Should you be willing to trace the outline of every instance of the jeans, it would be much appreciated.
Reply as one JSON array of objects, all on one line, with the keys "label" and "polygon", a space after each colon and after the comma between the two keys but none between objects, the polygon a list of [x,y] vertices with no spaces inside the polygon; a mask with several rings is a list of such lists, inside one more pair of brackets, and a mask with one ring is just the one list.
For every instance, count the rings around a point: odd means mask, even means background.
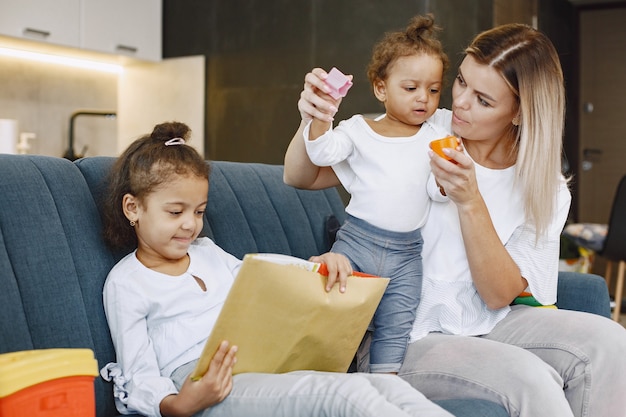
[{"label": "jeans", "polygon": [[[400,378],[393,375],[332,373],[308,371],[301,371],[282,374],[265,374],[251,373],[234,375],[233,380],[233,390],[222,402],[195,414],[194,417],[351,417],[454,417],[450,413],[428,400],[420,393]],[[193,361],[176,369],[171,377],[178,390],[194,368],[197,361]]]},{"label": "jeans", "polygon": [[349,259],[354,270],[391,279],[374,316],[372,341],[370,351],[370,372],[398,372],[404,359],[407,345],[421,295],[422,279],[422,270],[421,253],[423,242],[420,229],[406,233],[383,230],[353,216],[349,216],[337,234],[337,240],[331,249],[332,252],[343,254]]},{"label": "jeans", "polygon": [[[626,329],[610,319],[593,314],[574,311],[539,308],[517,305],[489,334],[481,337],[472,337],[432,333],[410,344],[399,375],[431,400],[440,400],[452,398],[473,398],[489,400],[503,405],[511,417],[553,416],[558,417],[626,417]],[[367,336],[359,350],[359,370],[367,370]]]}]

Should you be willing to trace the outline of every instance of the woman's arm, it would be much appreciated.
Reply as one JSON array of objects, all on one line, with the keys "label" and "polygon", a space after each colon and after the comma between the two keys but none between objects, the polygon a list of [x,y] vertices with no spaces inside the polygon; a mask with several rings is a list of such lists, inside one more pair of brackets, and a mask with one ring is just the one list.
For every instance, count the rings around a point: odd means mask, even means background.
[{"label": "woman's arm", "polygon": [[285,183],[294,187],[304,189],[322,189],[340,185],[339,181],[331,167],[320,167],[313,164],[310,160],[306,151],[302,133],[307,122],[303,120],[298,130],[291,141],[285,154],[283,179]]},{"label": "woman's arm", "polygon": [[453,158],[456,163],[452,163],[431,152],[431,169],[437,181],[443,188],[447,196],[456,204],[458,212],[463,238],[473,282],[482,299],[490,309],[497,309],[507,306],[528,286],[528,282],[521,274],[520,270],[498,237],[486,205],[478,188],[473,162],[466,155],[459,151],[445,149],[446,153]]},{"label": "woman's arm", "polygon": [[291,141],[286,152],[284,162],[284,183],[298,188],[309,189],[321,189],[339,185],[339,181],[331,167],[320,168],[311,162],[306,152],[303,135],[304,126],[313,118],[328,122],[332,122],[337,109],[332,98],[325,93],[327,89],[324,80],[327,76],[326,72],[317,67],[305,76],[305,84],[298,103],[298,108],[301,114],[302,120],[298,129]]}]

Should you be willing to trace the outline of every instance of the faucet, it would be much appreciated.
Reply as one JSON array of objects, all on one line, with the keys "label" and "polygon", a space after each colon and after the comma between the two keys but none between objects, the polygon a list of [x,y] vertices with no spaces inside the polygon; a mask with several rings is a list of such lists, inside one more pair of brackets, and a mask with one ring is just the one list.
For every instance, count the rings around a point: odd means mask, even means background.
[{"label": "faucet", "polygon": [[70,118],[69,125],[69,137],[68,148],[65,153],[63,157],[72,161],[73,161],[83,156],[84,155],[76,155],[74,148],[74,129],[75,119],[79,116],[101,116],[109,118],[116,118],[116,113],[112,111],[103,111],[81,110],[73,112]]}]

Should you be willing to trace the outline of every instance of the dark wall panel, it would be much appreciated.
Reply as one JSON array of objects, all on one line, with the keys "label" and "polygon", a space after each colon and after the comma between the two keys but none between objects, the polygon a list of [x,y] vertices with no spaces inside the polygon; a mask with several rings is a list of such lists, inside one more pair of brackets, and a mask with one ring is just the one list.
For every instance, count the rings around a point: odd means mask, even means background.
[{"label": "dark wall panel", "polygon": [[[354,74],[354,84],[336,117],[337,122],[356,113],[382,112],[383,108],[374,98],[365,75],[374,44],[387,32],[404,28],[413,15],[432,12],[438,25],[442,26],[441,39],[450,57],[451,67],[446,77],[447,86],[442,95],[441,106],[450,107],[450,89],[462,51],[475,34],[493,26],[493,0],[396,0],[390,1],[368,0],[164,0],[164,57],[170,57],[202,54],[206,56],[206,156],[213,159],[251,162],[282,163],[286,148],[300,120],[296,106],[306,72],[317,66],[328,69],[335,65],[344,72]],[[563,2],[567,0],[545,0]]]}]

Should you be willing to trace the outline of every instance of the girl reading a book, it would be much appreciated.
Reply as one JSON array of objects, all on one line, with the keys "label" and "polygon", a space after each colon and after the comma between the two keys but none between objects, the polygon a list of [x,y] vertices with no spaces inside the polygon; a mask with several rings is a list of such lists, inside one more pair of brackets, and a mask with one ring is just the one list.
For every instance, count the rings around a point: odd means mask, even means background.
[{"label": "girl reading a book", "polygon": [[[429,152],[431,170],[450,200],[434,203],[422,231],[424,278],[422,294],[406,355],[398,375],[430,398],[466,397],[487,399],[500,404],[513,416],[622,416],[626,407],[626,331],[621,325],[598,315],[572,311],[509,304],[524,291],[531,293],[540,304],[547,306],[556,302],[560,234],[567,218],[571,199],[567,184],[560,171],[565,104],[564,82],[558,55],[547,36],[527,25],[508,24],[480,33],[467,48],[452,89],[453,105],[448,117],[453,132],[462,139],[463,150],[444,149],[453,162]],[[298,106],[304,121],[290,144],[285,160],[285,182],[301,188],[325,188],[339,183],[332,168],[321,168],[311,163],[304,148],[303,127],[311,117],[331,120],[336,110],[335,101],[325,93],[325,71],[317,68],[305,76],[305,85]],[[359,370],[367,366],[367,339],[360,350]]]},{"label": "girl reading a book", "polygon": [[281,374],[231,374],[237,355],[237,347],[223,341],[215,353],[207,371],[200,379],[192,380],[189,376],[195,366],[242,262],[224,251],[207,238],[199,238],[207,201],[209,172],[205,160],[188,144],[190,129],[180,122],[158,124],[151,133],[136,140],[119,156],[110,173],[108,199],[104,208],[105,239],[112,247],[131,252],[117,263],[108,275],[103,292],[105,310],[118,362],[108,364],[100,371],[104,378],[113,381],[116,406],[122,414],[139,413],[146,416],[229,416],[288,417],[301,416],[368,417],[389,416],[452,417],[449,413],[430,401],[397,376],[387,375],[349,374],[303,371]]}]

